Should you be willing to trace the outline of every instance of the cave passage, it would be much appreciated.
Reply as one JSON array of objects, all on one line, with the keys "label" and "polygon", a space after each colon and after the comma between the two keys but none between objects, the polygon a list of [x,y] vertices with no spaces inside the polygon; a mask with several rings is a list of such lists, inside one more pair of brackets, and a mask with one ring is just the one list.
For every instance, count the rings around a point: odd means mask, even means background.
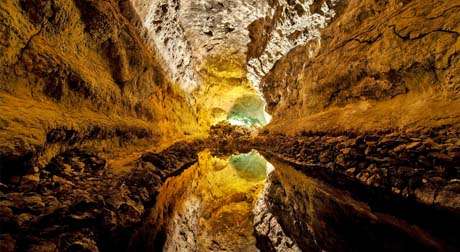
[{"label": "cave passage", "polygon": [[271,121],[271,117],[265,110],[265,106],[266,104],[262,97],[255,95],[245,95],[235,100],[234,104],[229,112],[227,117],[227,121],[232,125],[241,126],[249,126],[262,127],[266,125]]},{"label": "cave passage", "polygon": [[425,251],[460,252],[460,53],[460,0],[46,0],[0,0],[0,252],[69,251],[111,252],[138,251],[266,251],[361,252]]}]

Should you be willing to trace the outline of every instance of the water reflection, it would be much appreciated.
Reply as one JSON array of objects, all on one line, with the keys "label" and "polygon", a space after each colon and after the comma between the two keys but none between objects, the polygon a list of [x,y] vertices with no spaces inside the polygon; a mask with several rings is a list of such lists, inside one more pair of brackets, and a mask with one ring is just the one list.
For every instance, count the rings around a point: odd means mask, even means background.
[{"label": "water reflection", "polygon": [[167,180],[161,189],[157,199],[157,204],[150,217],[146,229],[151,240],[158,239],[159,234],[164,237],[159,244],[154,242],[150,250],[157,251],[160,246],[166,251],[264,251],[422,251],[443,250],[442,246],[425,231],[396,217],[374,211],[364,202],[354,199],[350,194],[307,176],[284,163],[270,160],[273,165],[256,151],[223,157],[213,156],[209,150],[199,153],[198,162],[178,176]]},{"label": "water reflection", "polygon": [[253,234],[253,208],[264,186],[268,171],[274,168],[256,151],[224,157],[213,156],[209,151],[199,153],[198,162],[179,176],[168,180],[160,191],[154,217],[154,222],[156,226],[164,225],[166,232],[166,240],[164,244],[164,251],[220,251],[224,250],[235,251],[256,251],[256,240]]},{"label": "water reflection", "polygon": [[273,169],[271,164],[260,154],[256,150],[252,150],[251,152],[243,154],[234,155],[230,156],[229,160],[229,164],[235,169],[240,177],[249,180],[255,180],[257,181],[265,179],[267,174]]}]

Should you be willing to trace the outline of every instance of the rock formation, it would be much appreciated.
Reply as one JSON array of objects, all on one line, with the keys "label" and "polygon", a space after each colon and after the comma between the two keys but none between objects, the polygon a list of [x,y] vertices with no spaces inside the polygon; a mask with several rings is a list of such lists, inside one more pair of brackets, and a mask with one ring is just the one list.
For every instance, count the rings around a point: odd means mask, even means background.
[{"label": "rock formation", "polygon": [[321,31],[320,47],[310,43],[298,46],[281,59],[263,80],[261,85],[268,104],[268,108],[275,118],[272,128],[284,132],[284,122],[295,120],[297,126],[288,130],[293,133],[303,130],[326,130],[331,129],[348,130],[373,130],[415,127],[427,128],[450,124],[458,125],[459,89],[458,82],[458,41],[460,20],[457,1],[434,2],[430,1],[343,1],[331,23]]},{"label": "rock formation", "polygon": [[0,251],[390,251],[458,251],[460,215],[460,55],[460,1],[361,0],[3,0],[0,4]]}]

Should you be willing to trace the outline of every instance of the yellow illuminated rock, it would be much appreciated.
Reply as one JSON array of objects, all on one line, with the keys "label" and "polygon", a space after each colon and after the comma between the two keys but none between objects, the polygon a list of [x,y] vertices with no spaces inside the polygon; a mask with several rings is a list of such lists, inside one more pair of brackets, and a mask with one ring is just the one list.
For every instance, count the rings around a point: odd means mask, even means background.
[{"label": "yellow illuminated rock", "polygon": [[[267,162],[258,153],[254,152],[222,158],[212,156],[209,151],[200,152],[198,163],[178,177],[168,180],[160,192],[157,206],[154,212],[154,226],[165,225],[168,235],[165,245],[165,251],[193,250],[204,251],[211,249],[225,248],[235,251],[248,251],[255,250],[255,237],[253,237],[253,216],[252,209],[263,188],[265,180]],[[165,208],[173,212],[164,212]]]},{"label": "yellow illuminated rock", "polygon": [[[198,90],[195,91],[196,103],[199,112],[198,115],[203,121],[213,125],[226,120],[233,124],[247,126],[255,125],[260,127],[266,124],[270,121],[270,117],[265,111],[265,100],[255,87],[251,84],[246,75],[246,71],[243,60],[240,56],[235,56],[223,54],[218,56],[209,57],[201,67],[200,71],[202,82]],[[242,102],[244,106],[248,104],[248,99],[253,106],[247,108],[247,113],[242,112],[240,116],[248,120],[228,120],[236,105],[237,108],[239,102]]]}]

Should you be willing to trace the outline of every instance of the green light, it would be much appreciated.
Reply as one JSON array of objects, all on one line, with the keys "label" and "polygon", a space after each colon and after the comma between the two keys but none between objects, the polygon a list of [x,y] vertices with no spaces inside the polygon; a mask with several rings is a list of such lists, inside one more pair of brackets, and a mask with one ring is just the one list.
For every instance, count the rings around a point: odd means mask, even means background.
[{"label": "green light", "polygon": [[265,104],[264,100],[260,97],[256,95],[246,95],[241,97],[236,100],[227,117],[228,122],[233,125],[246,126],[255,126],[260,127],[266,125],[270,121],[270,117],[265,111]]},{"label": "green light", "polygon": [[268,163],[263,156],[261,156],[257,151],[253,150],[250,152],[245,154],[233,155],[229,158],[229,162],[232,167],[236,170],[239,176],[248,180],[261,180],[265,179],[267,172],[267,165]]}]

